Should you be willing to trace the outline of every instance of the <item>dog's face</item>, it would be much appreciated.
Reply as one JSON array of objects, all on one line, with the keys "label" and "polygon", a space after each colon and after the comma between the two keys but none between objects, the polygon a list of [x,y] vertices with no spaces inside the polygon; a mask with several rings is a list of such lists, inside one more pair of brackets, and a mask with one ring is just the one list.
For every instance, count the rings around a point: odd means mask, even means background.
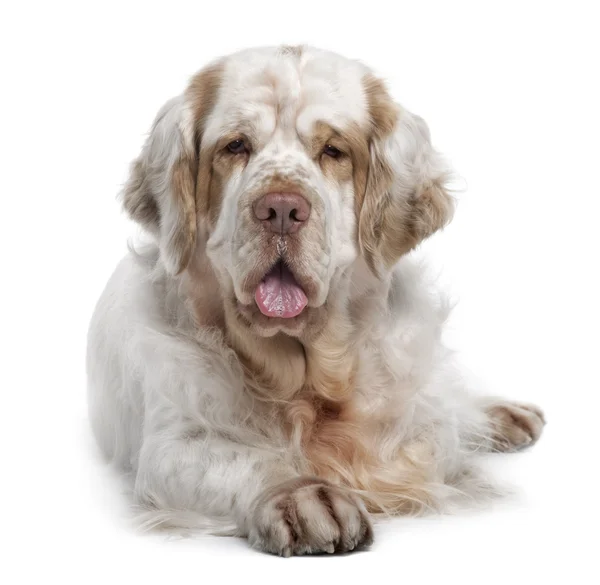
[{"label": "dog's face", "polygon": [[254,49],[230,56],[198,73],[184,94],[168,103],[159,114],[140,158],[135,163],[123,197],[127,211],[157,235],[162,259],[168,270],[177,275],[200,257],[207,254],[219,281],[224,302],[256,333],[267,336],[281,331],[296,336],[324,321],[328,304],[340,293],[358,258],[363,259],[378,278],[384,275],[402,255],[449,220],[452,205],[443,187],[447,171],[430,145],[427,128],[421,120],[393,104],[384,87],[364,66],[334,54],[307,48]]}]

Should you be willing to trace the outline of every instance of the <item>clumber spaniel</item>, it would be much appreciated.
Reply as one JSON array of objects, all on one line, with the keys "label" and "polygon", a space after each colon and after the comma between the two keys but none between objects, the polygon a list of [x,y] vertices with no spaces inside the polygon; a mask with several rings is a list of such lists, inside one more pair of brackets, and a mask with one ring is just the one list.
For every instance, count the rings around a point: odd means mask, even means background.
[{"label": "clumber spaniel", "polygon": [[454,204],[446,189],[450,170],[431,144],[426,123],[391,100],[384,83],[358,62],[307,46],[247,50],[214,62],[194,76],[184,93],[162,107],[124,188],[123,207],[152,236],[154,243],[132,252],[120,263],[101,297],[90,325],[88,352],[90,420],[98,442],[108,459],[134,477],[133,494],[146,525],[187,528],[246,536],[255,548],[283,555],[354,550],[373,541],[370,514],[443,510],[462,493],[472,497],[483,485],[477,465],[477,452],[514,450],[537,441],[545,421],[535,406],[473,396],[467,392],[439,335],[447,310],[409,252],[450,220]]}]

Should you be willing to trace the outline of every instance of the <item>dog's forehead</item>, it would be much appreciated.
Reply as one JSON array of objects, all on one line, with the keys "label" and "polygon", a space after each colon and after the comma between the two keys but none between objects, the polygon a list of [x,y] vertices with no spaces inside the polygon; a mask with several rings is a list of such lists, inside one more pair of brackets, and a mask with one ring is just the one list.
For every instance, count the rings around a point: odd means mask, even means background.
[{"label": "dog's forehead", "polygon": [[212,113],[207,121],[204,138],[206,142],[215,142],[224,134],[251,127],[253,133],[265,141],[278,128],[303,135],[310,135],[315,122],[322,121],[336,128],[342,128],[351,123],[364,127],[367,122],[367,102],[363,79],[368,70],[361,64],[333,53],[302,47],[286,47],[275,49],[256,49],[235,54],[225,59],[218,98]]}]

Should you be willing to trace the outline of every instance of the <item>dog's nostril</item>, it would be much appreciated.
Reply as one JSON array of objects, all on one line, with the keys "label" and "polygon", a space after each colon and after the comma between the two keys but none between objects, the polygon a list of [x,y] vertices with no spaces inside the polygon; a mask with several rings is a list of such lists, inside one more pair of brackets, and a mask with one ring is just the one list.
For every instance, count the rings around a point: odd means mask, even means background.
[{"label": "dog's nostril", "polygon": [[274,192],[265,195],[253,203],[253,209],[255,217],[263,223],[263,226],[276,233],[285,234],[297,231],[309,218],[311,209],[311,204],[301,195],[296,193]]}]

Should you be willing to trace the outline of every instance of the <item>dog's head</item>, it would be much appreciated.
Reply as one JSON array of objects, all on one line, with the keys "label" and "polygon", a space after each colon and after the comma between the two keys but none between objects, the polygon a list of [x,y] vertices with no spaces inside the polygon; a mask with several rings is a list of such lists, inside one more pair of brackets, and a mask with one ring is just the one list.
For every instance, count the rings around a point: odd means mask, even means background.
[{"label": "dog's head", "polygon": [[357,260],[365,262],[377,278],[386,275],[399,258],[448,222],[453,207],[444,185],[448,169],[431,146],[425,122],[393,103],[383,84],[363,65],[331,53],[308,48],[285,47],[241,52],[210,65],[194,77],[183,95],[168,102],[159,113],[141,155],[134,163],[124,194],[125,209],[156,236],[165,268],[174,275],[185,271],[200,255],[209,257],[225,300],[254,332],[270,336],[279,331],[298,336],[308,325],[320,323],[340,284]]}]

